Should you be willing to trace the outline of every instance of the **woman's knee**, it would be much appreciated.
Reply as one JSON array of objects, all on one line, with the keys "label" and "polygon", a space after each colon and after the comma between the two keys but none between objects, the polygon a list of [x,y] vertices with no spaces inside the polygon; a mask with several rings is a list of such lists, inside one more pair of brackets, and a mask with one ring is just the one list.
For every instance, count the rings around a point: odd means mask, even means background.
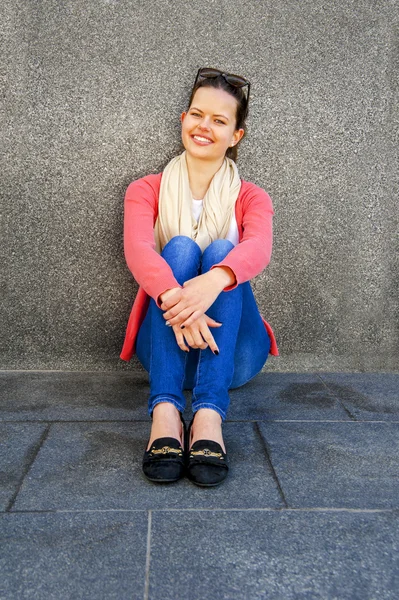
[{"label": "woman's knee", "polygon": [[174,237],[166,244],[161,253],[164,258],[170,254],[181,256],[181,254],[193,253],[195,255],[201,255],[201,249],[195,241],[188,237],[183,235],[179,235]]},{"label": "woman's knee", "polygon": [[188,237],[184,236],[175,236],[167,243],[161,253],[161,255],[166,261],[172,269],[177,280],[182,285],[186,279],[191,278],[198,272],[201,258],[201,249],[195,241]]},{"label": "woman's knee", "polygon": [[203,254],[202,260],[202,264],[203,270],[208,270],[212,266],[223,260],[227,255],[234,247],[231,241],[224,239],[217,239],[208,246],[205,250]]}]

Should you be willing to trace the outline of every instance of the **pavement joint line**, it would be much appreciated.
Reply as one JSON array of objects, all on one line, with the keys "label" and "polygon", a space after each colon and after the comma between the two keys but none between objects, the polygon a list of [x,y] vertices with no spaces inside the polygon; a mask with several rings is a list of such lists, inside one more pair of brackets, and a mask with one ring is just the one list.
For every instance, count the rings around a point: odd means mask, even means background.
[{"label": "pavement joint line", "polygon": [[272,421],[261,421],[259,422],[266,423],[276,422],[281,423],[289,422],[296,423],[327,423],[325,424],[334,423],[339,423],[351,425],[364,424],[373,424],[375,423],[380,424],[384,424],[398,423],[399,421],[387,420],[358,420],[354,421],[346,420],[296,420],[280,419],[276,419]]},{"label": "pavement joint line", "polygon": [[152,508],[148,512],[148,526],[147,535],[146,554],[145,577],[144,596],[144,600],[149,600],[149,593],[150,571],[151,547],[152,518]]},{"label": "pavement joint line", "polygon": [[[53,514],[90,514],[97,513],[101,514],[124,513],[130,513],[134,514],[147,512],[151,513],[166,512],[178,512],[182,513],[187,512],[268,512],[285,513],[289,512],[296,513],[306,513],[310,512],[321,513],[354,513],[358,514],[369,513],[390,513],[399,515],[399,508],[370,509],[362,508],[328,507],[302,507],[298,508],[292,507],[278,507],[226,508],[215,508],[194,507],[188,508],[169,508],[132,509],[78,509],[74,510],[70,509],[38,510],[28,510],[2,511],[0,515],[10,515],[15,516],[23,514]],[[148,543],[148,533],[147,535],[147,545]]]},{"label": "pavement joint line", "polygon": [[265,454],[267,462],[271,471],[274,480],[276,484],[281,498],[285,507],[288,508],[288,503],[285,497],[285,495],[271,460],[269,450],[265,439],[259,427],[258,422],[255,422],[254,425],[255,432],[257,433],[261,440]]},{"label": "pavement joint line", "polygon": [[[100,373],[105,374],[133,376],[143,376],[143,383],[145,382],[146,372],[138,369],[115,369],[105,370],[104,368],[95,370],[64,369],[28,369],[4,368],[0,370],[0,374],[5,373],[63,373],[96,374]],[[331,374],[342,373],[346,375],[363,375],[365,371],[357,369],[342,370],[342,368],[337,371],[336,369],[327,369],[315,371],[314,369],[308,369],[304,368],[300,370],[275,370],[273,371],[265,369],[262,373],[267,375],[274,374],[286,375],[287,374],[295,374],[299,375],[304,374]],[[371,371],[367,370],[366,373],[381,375],[399,375],[399,370],[395,369],[390,369],[385,371],[379,370]]]},{"label": "pavement joint line", "polygon": [[33,449],[32,453],[28,457],[28,463],[23,471],[21,478],[18,485],[7,506],[5,512],[11,512],[13,506],[22,487],[24,481],[32,466],[35,461],[38,454],[41,448],[45,442],[48,436],[51,427],[51,423],[49,423],[40,438],[37,444]]},{"label": "pavement joint line", "polygon": [[[84,374],[99,374],[99,373],[107,375],[128,375],[132,377],[136,377],[139,375],[143,375],[143,383],[146,383],[145,376],[146,374],[144,370],[143,372],[136,370],[115,370],[117,369],[109,370],[100,369],[98,370],[79,370],[73,369],[69,370],[61,369],[0,369],[0,375],[4,373],[8,374],[11,373],[28,373],[32,374],[39,373],[63,373],[67,374],[71,373]],[[147,379],[147,385],[148,383],[148,377]]]},{"label": "pavement joint line", "polygon": [[[226,420],[225,423],[266,423],[344,423],[348,424],[369,423],[379,423],[384,424],[399,423],[399,420],[355,420],[355,421],[343,419],[257,419],[242,419],[240,420]],[[42,419],[2,419],[0,415],[0,423],[14,424],[33,423],[67,424],[92,423],[148,423],[148,420],[134,419],[77,419],[68,419],[70,420],[59,419],[55,420],[50,418]]]},{"label": "pavement joint line", "polygon": [[319,373],[314,373],[315,376],[318,377],[323,384],[343,408],[350,418],[351,420],[355,421],[357,420],[355,416],[349,410],[344,403],[329,386],[328,384],[322,377]]}]

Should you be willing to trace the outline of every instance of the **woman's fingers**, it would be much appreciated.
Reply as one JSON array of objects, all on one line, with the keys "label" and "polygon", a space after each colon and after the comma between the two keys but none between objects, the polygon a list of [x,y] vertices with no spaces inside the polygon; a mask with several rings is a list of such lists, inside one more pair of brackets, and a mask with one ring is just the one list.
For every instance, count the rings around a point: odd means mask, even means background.
[{"label": "woman's fingers", "polygon": [[180,323],[180,327],[183,329],[190,327],[200,319],[204,317],[206,325],[209,327],[219,327],[223,324],[211,318],[204,314],[200,311],[196,311],[190,315],[188,319],[184,320]]},{"label": "woman's fingers", "polygon": [[166,310],[177,304],[181,300],[182,296],[182,288],[171,288],[159,296],[160,301],[162,310]]},{"label": "woman's fingers", "polygon": [[[188,320],[193,313],[191,309],[187,308],[179,312],[177,316],[173,316],[169,310],[168,312],[163,315],[167,322],[172,326],[177,325],[181,326],[184,322]],[[174,311],[174,308],[171,310]],[[202,313],[198,313],[199,315]]]},{"label": "woman's fingers", "polygon": [[191,328],[191,332],[194,343],[196,348],[204,350],[208,347],[208,344],[204,339],[199,330],[196,331]]},{"label": "woman's fingers", "polygon": [[175,334],[176,341],[180,349],[184,351],[185,352],[189,352],[189,349],[186,344],[182,331],[179,327],[175,326],[177,327],[172,328]]},{"label": "woman's fingers", "polygon": [[220,327],[222,324],[204,314],[200,311],[195,311],[190,315],[188,319],[184,320],[180,323],[181,328],[192,326],[196,321],[202,317],[204,317],[206,325],[210,326],[211,327]]},{"label": "woman's fingers", "polygon": [[219,349],[210,330],[209,329],[203,316],[199,320],[191,326],[184,330],[184,336],[187,342],[190,346],[194,348],[198,348],[204,350],[209,346],[212,352],[216,354],[219,354]]},{"label": "woman's fingers", "polygon": [[185,340],[187,345],[192,348],[197,348],[197,345],[195,341],[194,337],[190,331],[184,331],[183,334],[183,336]]},{"label": "woman's fingers", "polygon": [[174,325],[173,328],[177,344],[181,350],[188,352],[189,348],[205,350],[208,346],[215,355],[219,354],[219,349],[208,326],[207,320],[211,326],[220,326],[221,324],[208,317],[205,315],[201,315],[194,324],[183,329],[178,325]]},{"label": "woman's fingers", "polygon": [[[179,302],[164,312],[163,316],[165,320],[171,321],[173,319],[179,315],[184,310],[188,310],[186,306],[183,302]],[[164,310],[163,308],[164,304],[162,304],[161,307]],[[190,312],[187,313],[190,314]]]},{"label": "woman's fingers", "polygon": [[223,324],[211,318],[207,315],[205,314],[204,316],[206,324],[209,326],[207,327],[221,327],[222,325]]},{"label": "woman's fingers", "polygon": [[211,350],[214,354],[219,354],[219,350],[217,345],[209,329],[205,323],[201,331],[201,334],[203,338]]}]

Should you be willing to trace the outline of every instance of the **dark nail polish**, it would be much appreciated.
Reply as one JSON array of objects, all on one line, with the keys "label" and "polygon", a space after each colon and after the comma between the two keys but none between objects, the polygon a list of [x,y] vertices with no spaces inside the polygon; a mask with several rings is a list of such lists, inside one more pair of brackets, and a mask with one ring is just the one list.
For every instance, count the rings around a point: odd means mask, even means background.
[{"label": "dark nail polish", "polygon": [[183,325],[182,324],[181,329],[184,329],[185,327],[185,325]]},{"label": "dark nail polish", "polygon": [[215,355],[219,355],[219,351],[217,350],[215,350],[214,353]]}]

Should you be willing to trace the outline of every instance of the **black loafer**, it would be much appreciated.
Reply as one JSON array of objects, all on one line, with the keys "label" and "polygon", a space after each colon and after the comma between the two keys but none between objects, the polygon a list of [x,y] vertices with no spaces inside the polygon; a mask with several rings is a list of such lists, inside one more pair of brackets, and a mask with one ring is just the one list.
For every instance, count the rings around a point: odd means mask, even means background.
[{"label": "black loafer", "polygon": [[[185,453],[178,438],[164,437],[153,441],[149,450],[144,452],[142,467],[145,475],[150,481],[161,483],[168,483],[177,481],[185,475]],[[184,421],[181,415],[182,424],[183,422],[184,439],[186,439],[186,429]]]},{"label": "black loafer", "polygon": [[[187,463],[187,476],[194,484],[204,487],[211,487],[219,485],[227,476],[229,469],[227,459],[227,455],[223,450],[219,443],[211,440],[197,440],[188,452]],[[191,421],[187,437],[189,441],[190,432],[193,420]]]}]

